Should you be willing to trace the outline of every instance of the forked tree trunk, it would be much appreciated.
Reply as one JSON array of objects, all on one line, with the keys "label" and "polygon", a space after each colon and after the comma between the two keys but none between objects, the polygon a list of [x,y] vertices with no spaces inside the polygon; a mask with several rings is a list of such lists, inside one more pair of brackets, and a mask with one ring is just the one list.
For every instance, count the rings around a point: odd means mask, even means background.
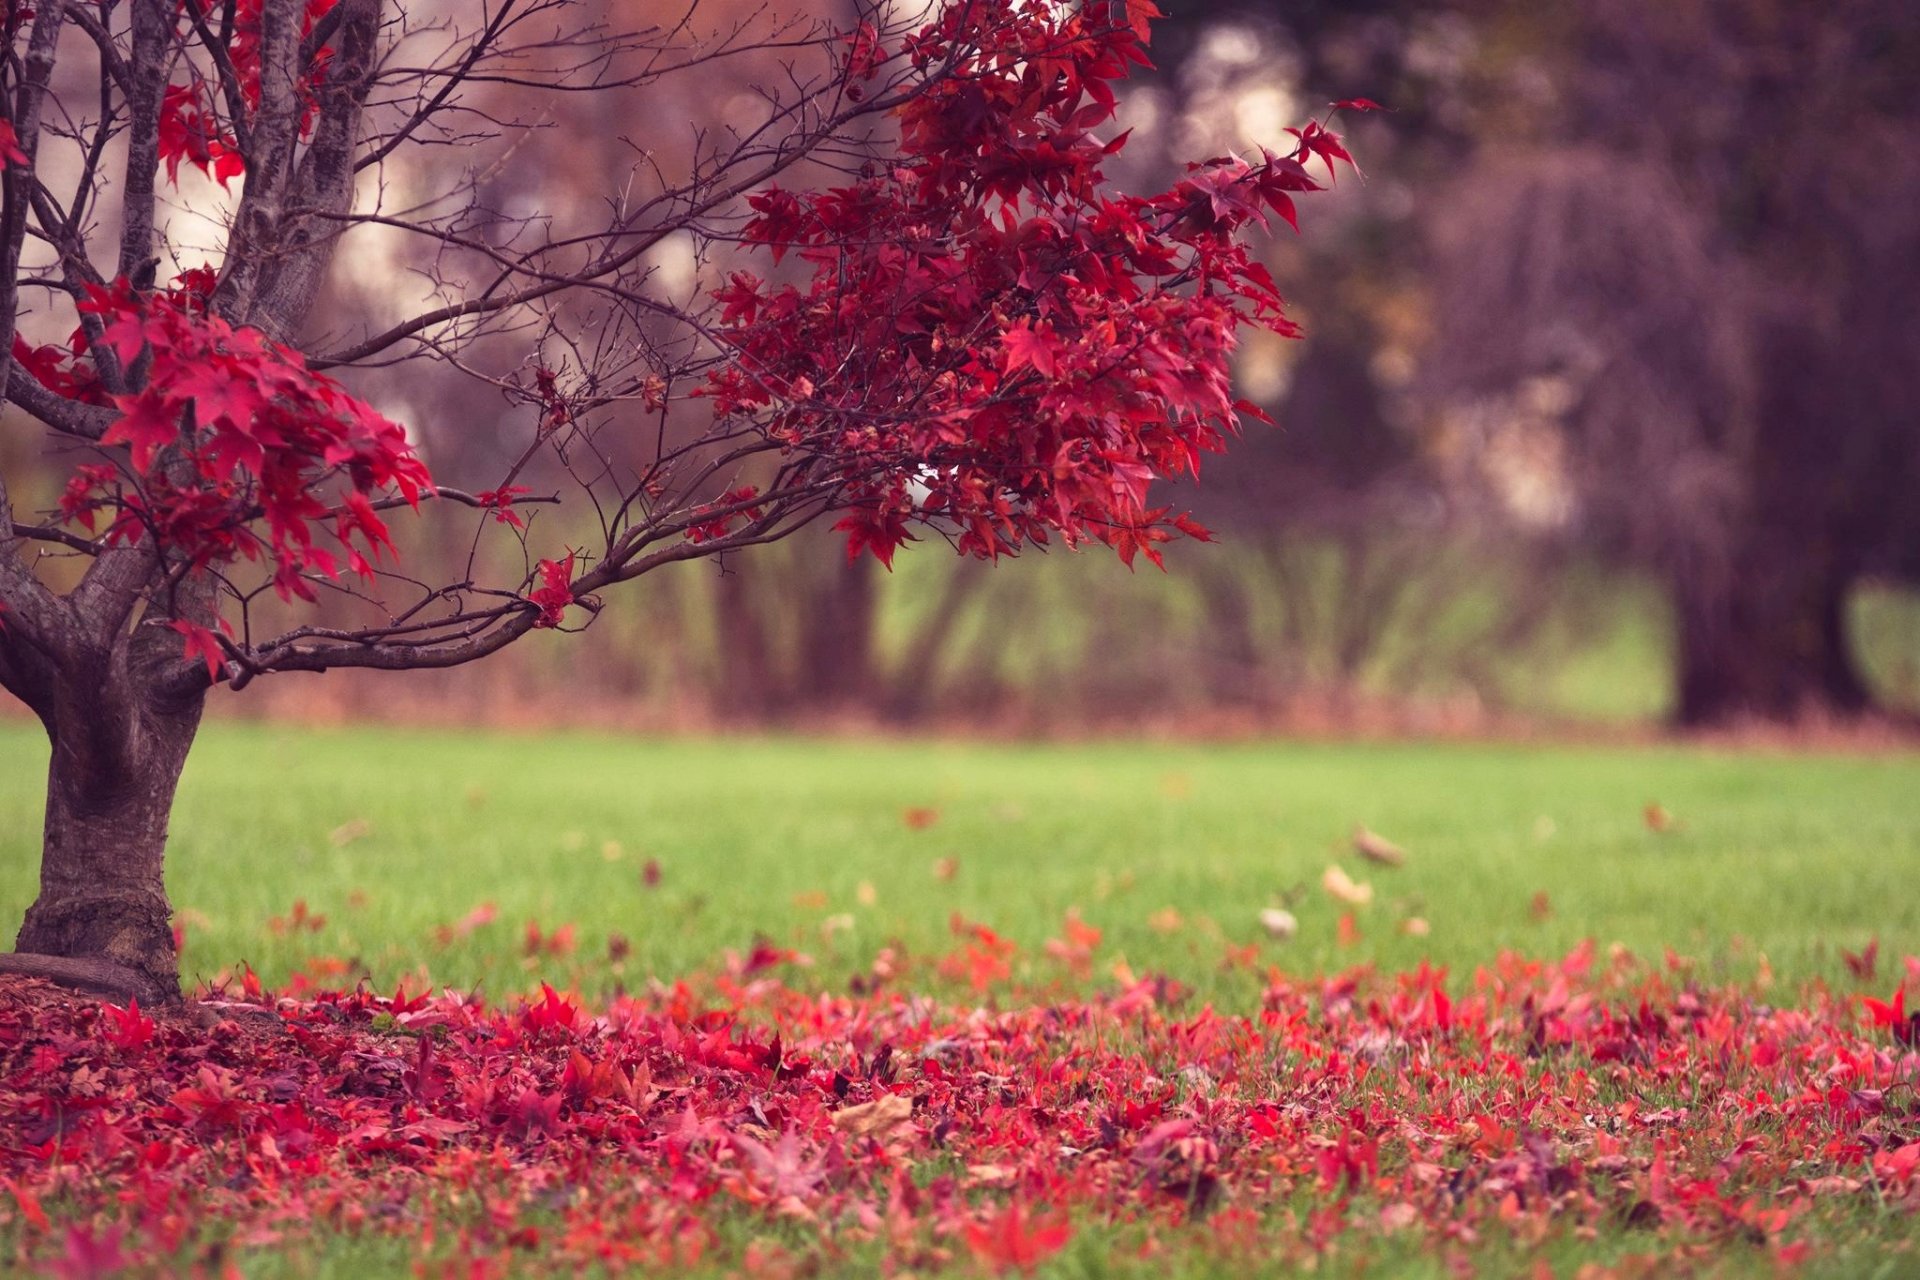
[{"label": "forked tree trunk", "polygon": [[52,742],[39,896],[27,912],[8,969],[44,973],[55,980],[156,1004],[180,999],[179,968],[162,868],[169,820],[179,778],[199,722],[202,700],[170,708],[142,707],[118,693],[125,685],[111,680],[93,688],[60,690],[46,725]]}]

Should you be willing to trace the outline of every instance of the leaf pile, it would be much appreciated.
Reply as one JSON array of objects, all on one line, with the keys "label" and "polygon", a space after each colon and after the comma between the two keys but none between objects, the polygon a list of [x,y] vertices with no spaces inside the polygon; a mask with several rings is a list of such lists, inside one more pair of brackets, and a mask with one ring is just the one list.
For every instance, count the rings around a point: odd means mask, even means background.
[{"label": "leaf pile", "polygon": [[[349,992],[200,1006],[149,1016],[22,982],[0,986],[0,1244],[17,1268],[71,1274],[243,1270],[256,1250],[330,1235],[386,1237],[428,1266],[467,1274],[715,1263],[773,1276],[851,1256],[899,1269],[1031,1270],[1082,1232],[1114,1231],[1148,1255],[1175,1245],[1237,1257],[1339,1257],[1395,1240],[1458,1252],[1488,1233],[1524,1244],[1569,1234],[1631,1231],[1651,1256],[1709,1248],[1756,1249],[1786,1270],[1823,1247],[1823,1223],[1920,1208],[1920,1061],[1910,1024],[1829,996],[1778,1009],[1586,947],[1555,963],[1505,957],[1461,983],[1440,970],[1275,982],[1249,1017],[1183,1007],[1170,981],[1151,977],[1089,1001],[1002,1010],[951,1007],[892,990],[859,998],[797,991],[770,977],[722,975],[618,1000],[596,1014],[553,990],[503,1009],[463,997]],[[738,1246],[740,1222],[800,1243]]]}]

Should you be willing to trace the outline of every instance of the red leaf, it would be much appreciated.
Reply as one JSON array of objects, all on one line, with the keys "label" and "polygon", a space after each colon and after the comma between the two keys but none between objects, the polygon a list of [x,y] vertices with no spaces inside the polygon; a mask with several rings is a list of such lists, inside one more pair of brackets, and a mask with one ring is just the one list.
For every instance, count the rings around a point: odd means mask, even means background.
[{"label": "red leaf", "polygon": [[103,1011],[109,1023],[108,1042],[117,1048],[129,1051],[139,1049],[150,1043],[155,1034],[156,1024],[141,1013],[137,998],[133,998],[125,1009],[110,1004],[105,1006]]},{"label": "red leaf", "polygon": [[540,608],[540,616],[533,625],[542,628],[559,627],[564,620],[565,609],[576,600],[571,587],[576,555],[571,549],[563,561],[541,560],[535,569],[541,585],[528,593],[526,598]]},{"label": "red leaf", "polygon": [[14,126],[9,119],[0,118],[0,161],[9,166],[25,166],[30,164],[30,159],[20,147]]},{"label": "red leaf", "polygon": [[1031,1216],[1025,1206],[1016,1201],[1001,1212],[967,1225],[964,1233],[969,1247],[980,1261],[998,1274],[1016,1269],[1030,1274],[1042,1260],[1063,1248],[1071,1237],[1072,1231],[1063,1214]]},{"label": "red leaf", "polygon": [[210,682],[217,685],[223,677],[226,654],[214,632],[189,621],[178,619],[166,623],[169,628],[184,636],[183,657],[190,662],[197,657],[203,659],[206,665]]}]

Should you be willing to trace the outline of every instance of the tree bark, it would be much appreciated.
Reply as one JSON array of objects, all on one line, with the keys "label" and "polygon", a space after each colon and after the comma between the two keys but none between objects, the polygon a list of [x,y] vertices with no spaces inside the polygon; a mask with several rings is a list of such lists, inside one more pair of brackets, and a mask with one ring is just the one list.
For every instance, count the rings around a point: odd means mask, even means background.
[{"label": "tree bark", "polygon": [[1853,657],[1846,614],[1852,575],[1836,558],[1778,545],[1749,549],[1725,583],[1699,582],[1677,574],[1673,584],[1677,618],[1679,690],[1674,718],[1685,727],[1705,727],[1755,719],[1788,720],[1810,715],[1851,716],[1869,709],[1873,699]]},{"label": "tree bark", "polygon": [[[157,1005],[180,999],[178,959],[162,871],[169,818],[181,772],[198,726],[203,699],[167,708],[138,705],[118,679],[76,688],[77,681],[63,680],[45,720],[52,746],[39,896],[28,911],[5,970],[33,973]],[[37,957],[53,957],[67,964],[36,965]]]},{"label": "tree bark", "polygon": [[832,556],[825,581],[814,581],[801,607],[797,696],[810,708],[829,710],[878,701],[879,692],[874,676],[874,645],[877,606],[874,562],[865,556],[849,561],[834,547],[825,551]]}]

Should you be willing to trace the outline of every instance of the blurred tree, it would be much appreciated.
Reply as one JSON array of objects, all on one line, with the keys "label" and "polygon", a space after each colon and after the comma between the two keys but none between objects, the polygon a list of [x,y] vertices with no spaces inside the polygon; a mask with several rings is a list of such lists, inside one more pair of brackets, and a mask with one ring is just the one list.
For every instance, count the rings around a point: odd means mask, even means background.
[{"label": "blurred tree", "polygon": [[[1307,341],[1286,349],[1254,340],[1239,362],[1243,390],[1273,411],[1279,431],[1253,428],[1231,472],[1208,475],[1193,500],[1223,538],[1248,553],[1195,566],[1210,617],[1201,653],[1211,663],[1214,700],[1265,707],[1301,691],[1349,693],[1364,685],[1467,684],[1483,695],[1499,696],[1498,659],[1535,642],[1552,604],[1563,546],[1549,538],[1514,539],[1513,519],[1496,498],[1438,462],[1425,406],[1407,393],[1416,353],[1429,327],[1428,258],[1421,222],[1446,212],[1427,198],[1470,150],[1479,85],[1475,17],[1464,5],[1369,0],[1358,4],[1223,3],[1182,6],[1146,111],[1137,111],[1164,162],[1193,147],[1216,150],[1256,147],[1273,119],[1286,111],[1362,94],[1389,105],[1390,116],[1339,120],[1358,132],[1370,179],[1317,206],[1310,240],[1282,228],[1268,250],[1278,276],[1303,312]],[[1411,634],[1421,638],[1389,658],[1386,651]],[[1443,641],[1435,619],[1454,618]]]},{"label": "blurred tree", "polygon": [[1676,628],[1677,718],[1685,725],[1863,710],[1871,701],[1848,636],[1848,599],[1869,574],[1920,579],[1920,436],[1913,407],[1920,402],[1920,310],[1910,300],[1920,272],[1920,28],[1904,0],[1849,0],[1817,6],[1761,0],[1595,0],[1534,10],[1529,33],[1505,55],[1506,109],[1487,114],[1500,127],[1436,227],[1436,312],[1446,317],[1430,353],[1428,388],[1489,406],[1544,392],[1569,443],[1566,473],[1588,535],[1657,570],[1670,589]]}]

